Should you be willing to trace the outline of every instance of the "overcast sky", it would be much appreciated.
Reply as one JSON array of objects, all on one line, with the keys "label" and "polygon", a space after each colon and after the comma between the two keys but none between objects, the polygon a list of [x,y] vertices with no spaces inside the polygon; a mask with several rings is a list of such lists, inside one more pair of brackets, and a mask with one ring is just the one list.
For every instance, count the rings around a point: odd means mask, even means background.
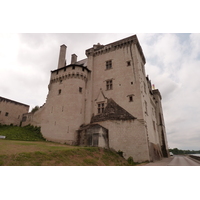
[{"label": "overcast sky", "polygon": [[[156,88],[160,90],[162,97],[162,102],[167,133],[168,142],[169,148],[191,149],[200,150],[200,128],[199,124],[200,114],[200,105],[199,107],[200,92],[199,88],[200,82],[200,34],[142,34],[138,33],[137,35],[145,55],[146,59],[146,73],[149,77]],[[27,104],[32,108],[37,105],[41,106],[45,103],[48,90],[48,85],[50,77],[50,71],[57,68],[60,45],[67,44],[67,64],[70,64],[71,58],[71,54],[76,53],[79,60],[86,58],[85,50],[98,43],[107,44],[135,34],[136,33],[121,33],[105,34],[101,33],[97,34],[90,33],[64,34],[8,34],[4,33],[0,35],[0,72],[1,76],[0,83],[0,96]]]}]

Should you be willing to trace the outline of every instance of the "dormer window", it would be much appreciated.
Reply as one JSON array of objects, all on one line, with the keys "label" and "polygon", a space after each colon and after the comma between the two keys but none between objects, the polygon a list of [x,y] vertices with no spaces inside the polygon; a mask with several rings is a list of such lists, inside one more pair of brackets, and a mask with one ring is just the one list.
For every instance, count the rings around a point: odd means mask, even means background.
[{"label": "dormer window", "polygon": [[103,103],[105,102],[99,102],[101,103],[97,103],[98,107],[98,114],[99,114],[103,113],[105,104]]}]

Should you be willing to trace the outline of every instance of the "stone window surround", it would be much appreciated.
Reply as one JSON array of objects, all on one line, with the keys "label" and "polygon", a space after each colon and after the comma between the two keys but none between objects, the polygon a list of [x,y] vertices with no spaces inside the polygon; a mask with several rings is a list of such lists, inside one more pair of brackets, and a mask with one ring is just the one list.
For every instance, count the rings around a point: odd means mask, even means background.
[{"label": "stone window surround", "polygon": [[107,60],[106,63],[106,69],[104,70],[109,70],[113,68],[112,65],[112,63],[113,65],[112,60]]},{"label": "stone window surround", "polygon": [[99,114],[103,113],[103,112],[105,108],[105,103],[103,100],[102,102],[98,102],[97,105],[97,113]]},{"label": "stone window surround", "polygon": [[106,81],[106,90],[113,90],[113,79],[109,79],[107,80]]}]

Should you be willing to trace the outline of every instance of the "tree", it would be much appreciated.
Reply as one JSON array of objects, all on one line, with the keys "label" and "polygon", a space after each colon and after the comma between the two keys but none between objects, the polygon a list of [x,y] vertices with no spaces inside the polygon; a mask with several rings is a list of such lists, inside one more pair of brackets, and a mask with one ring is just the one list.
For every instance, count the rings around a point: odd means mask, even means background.
[{"label": "tree", "polygon": [[36,107],[32,108],[31,113],[35,113],[38,109],[39,111],[39,106],[34,106]]}]

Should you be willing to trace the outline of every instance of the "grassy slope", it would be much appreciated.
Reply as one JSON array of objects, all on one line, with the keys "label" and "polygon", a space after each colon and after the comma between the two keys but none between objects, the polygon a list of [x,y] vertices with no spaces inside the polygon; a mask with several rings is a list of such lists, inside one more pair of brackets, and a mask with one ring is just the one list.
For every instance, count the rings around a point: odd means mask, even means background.
[{"label": "grassy slope", "polygon": [[32,142],[4,140],[0,140],[0,165],[9,166],[106,166],[104,165],[111,166],[120,166],[129,165],[127,161],[116,153],[105,149],[93,147],[81,147],[71,146],[59,144],[48,142]]},{"label": "grassy slope", "polygon": [[60,166],[102,166],[106,165],[111,166],[118,166],[129,165],[136,165],[132,162],[129,162],[120,156],[115,152],[108,150],[100,148],[88,147],[83,147],[71,146],[50,142],[46,142],[40,133],[40,129],[35,127],[29,126],[25,127],[9,126],[4,126],[0,125],[0,135],[6,136],[6,139],[0,139],[0,165],[9,166]]},{"label": "grassy slope", "polygon": [[43,135],[40,133],[40,128],[31,126],[20,127],[16,126],[11,126],[3,125],[5,126],[0,125],[0,135],[6,136],[6,139],[11,140],[31,141],[42,141],[45,139],[41,136]]}]

